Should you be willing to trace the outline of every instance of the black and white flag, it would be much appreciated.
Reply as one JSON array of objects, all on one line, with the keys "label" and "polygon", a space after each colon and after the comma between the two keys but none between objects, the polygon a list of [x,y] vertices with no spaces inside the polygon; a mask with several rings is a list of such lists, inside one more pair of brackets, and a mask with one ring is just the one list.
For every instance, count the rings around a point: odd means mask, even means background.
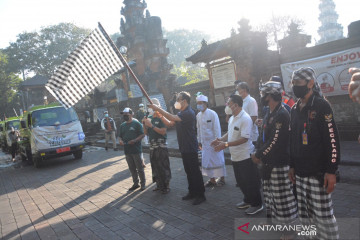
[{"label": "black and white flag", "polygon": [[100,27],[98,27],[90,33],[81,43],[66,59],[63,63],[56,71],[45,86],[48,91],[67,109],[76,104],[79,100],[85,96],[97,86],[124,66],[120,59],[119,53],[109,37],[108,37],[106,33],[101,31]]}]

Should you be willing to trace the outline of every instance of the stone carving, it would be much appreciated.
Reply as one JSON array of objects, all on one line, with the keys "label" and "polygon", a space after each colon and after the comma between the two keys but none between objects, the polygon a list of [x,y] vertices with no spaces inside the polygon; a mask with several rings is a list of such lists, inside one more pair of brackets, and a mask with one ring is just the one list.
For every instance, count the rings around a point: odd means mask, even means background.
[{"label": "stone carving", "polygon": [[168,92],[172,90],[166,88],[170,85],[167,83],[169,76],[172,65],[167,62],[167,57],[169,53],[169,49],[165,46],[167,41],[163,37],[161,22],[160,17],[150,15],[150,11],[147,9],[147,4],[145,0],[124,0],[124,6],[121,10],[122,17],[120,23],[120,30],[122,36],[117,39],[117,46],[120,47],[120,44],[125,45],[128,49],[127,56],[128,60],[136,60],[136,65],[133,70],[137,77],[149,94],[162,92],[166,100],[167,98]]}]

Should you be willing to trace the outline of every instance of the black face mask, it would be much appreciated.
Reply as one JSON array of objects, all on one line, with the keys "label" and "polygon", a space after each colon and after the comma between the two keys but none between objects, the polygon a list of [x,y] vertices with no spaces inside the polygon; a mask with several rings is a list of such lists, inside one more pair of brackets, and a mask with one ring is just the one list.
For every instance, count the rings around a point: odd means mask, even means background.
[{"label": "black face mask", "polygon": [[266,96],[261,97],[261,100],[260,98],[262,106],[268,106],[269,102],[269,100],[266,100],[266,97],[269,95],[264,95]]},{"label": "black face mask", "polygon": [[307,86],[307,85],[303,86],[294,86],[292,87],[294,94],[297,98],[304,98],[305,96],[309,91],[308,87]]},{"label": "black face mask", "polygon": [[125,122],[129,121],[129,115],[124,115],[123,117],[124,121],[127,121]]}]

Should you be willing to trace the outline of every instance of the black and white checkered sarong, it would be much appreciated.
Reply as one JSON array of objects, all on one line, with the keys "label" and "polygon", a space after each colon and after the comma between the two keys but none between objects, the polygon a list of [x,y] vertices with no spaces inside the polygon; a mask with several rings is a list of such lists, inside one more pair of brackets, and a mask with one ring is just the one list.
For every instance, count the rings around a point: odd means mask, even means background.
[{"label": "black and white checkered sarong", "polygon": [[274,221],[281,223],[288,223],[294,221],[297,217],[297,204],[294,195],[292,191],[292,185],[288,177],[289,166],[285,166],[283,167],[273,167],[271,174],[271,178],[268,180],[263,180],[263,191],[266,208],[267,217],[271,218]]},{"label": "black and white checkered sarong", "polygon": [[331,194],[328,194],[323,186],[321,186],[319,182],[316,178],[312,177],[302,177],[296,176],[296,185],[298,204],[298,211],[300,219],[302,224],[315,224],[317,234],[315,238],[318,239],[324,239],[328,240],[333,239],[339,239],[338,226],[333,211],[333,206],[331,198]]}]

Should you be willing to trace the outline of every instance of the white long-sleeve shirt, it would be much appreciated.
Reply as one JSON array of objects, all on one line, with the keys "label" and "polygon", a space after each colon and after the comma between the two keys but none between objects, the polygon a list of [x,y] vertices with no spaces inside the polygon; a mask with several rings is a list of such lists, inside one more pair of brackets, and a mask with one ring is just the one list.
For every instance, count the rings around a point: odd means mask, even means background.
[{"label": "white long-sleeve shirt", "polygon": [[204,112],[199,112],[196,117],[197,119],[197,134],[198,142],[204,145],[205,144],[209,144],[214,140],[221,137],[221,130],[219,118],[216,112],[212,110],[207,108]]}]

